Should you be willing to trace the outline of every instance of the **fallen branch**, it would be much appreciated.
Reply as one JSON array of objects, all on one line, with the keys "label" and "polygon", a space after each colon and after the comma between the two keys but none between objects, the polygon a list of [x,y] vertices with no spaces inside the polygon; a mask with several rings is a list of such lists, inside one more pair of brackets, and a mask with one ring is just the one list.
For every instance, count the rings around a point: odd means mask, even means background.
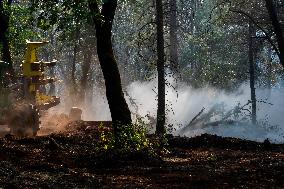
[{"label": "fallen branch", "polygon": [[239,105],[228,111],[225,115],[220,121],[224,121],[226,120],[233,115],[233,114],[238,113],[242,110],[247,110],[245,109],[244,108],[251,103],[250,99],[247,103],[240,107]]},{"label": "fallen branch", "polygon": [[241,106],[238,104],[237,106],[230,110],[225,113],[220,120],[216,120],[212,121],[210,119],[215,115],[222,115],[219,109],[219,112],[218,109],[218,105],[213,106],[207,113],[203,114],[203,113],[205,109],[204,106],[201,111],[191,120],[189,124],[184,127],[180,130],[180,133],[185,133],[191,128],[195,126],[198,126],[199,128],[203,128],[211,126],[217,126],[221,124],[231,125],[235,123],[236,121],[228,118],[232,117],[231,116],[239,114],[243,111],[247,111],[251,112],[249,110],[245,108],[247,105],[251,104],[251,103],[250,99],[247,103]]},{"label": "fallen branch", "polygon": [[193,126],[193,124],[202,113],[204,112],[205,108],[203,107],[201,111],[195,116],[193,118],[188,125],[187,125],[180,130],[180,133],[185,133],[192,124]]},{"label": "fallen branch", "polygon": [[191,125],[204,111],[206,109],[203,107],[201,111],[192,119],[188,125]]}]

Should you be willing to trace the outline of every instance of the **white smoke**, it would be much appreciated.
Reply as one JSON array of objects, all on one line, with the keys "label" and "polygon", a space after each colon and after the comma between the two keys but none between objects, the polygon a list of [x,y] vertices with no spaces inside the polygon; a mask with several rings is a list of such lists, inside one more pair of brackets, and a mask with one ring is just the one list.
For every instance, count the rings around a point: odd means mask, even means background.
[{"label": "white smoke", "polygon": [[[178,135],[183,135],[191,137],[205,133],[228,137],[234,137],[252,140],[261,142],[268,138],[271,142],[278,143],[284,143],[284,110],[283,89],[272,89],[271,94],[263,89],[257,89],[256,92],[258,102],[257,105],[257,119],[259,124],[255,126],[251,124],[249,120],[245,122],[237,122],[233,124],[203,127],[195,127],[188,130],[184,133],[179,132],[181,128],[189,124],[192,119],[205,107],[204,113],[208,112],[211,108],[218,108],[225,113],[238,105],[243,105],[247,103],[250,98],[250,89],[248,84],[244,84],[237,90],[231,93],[227,93],[223,91],[209,87],[205,87],[201,89],[194,89],[182,83],[176,84],[172,79],[166,89],[167,113],[167,124],[172,124],[174,128],[173,134]],[[126,88],[126,98],[134,118],[138,117],[144,117],[146,121],[149,120],[149,116],[155,119],[157,108],[157,80],[155,79],[149,82],[142,82],[138,81],[131,84]],[[97,120],[104,121],[111,120],[110,112],[106,98],[103,92],[98,91],[94,94],[92,102],[87,104],[87,108],[83,108],[83,120]],[[210,121],[218,120],[219,116],[213,116]]]},{"label": "white smoke", "polygon": [[86,121],[107,121],[111,120],[111,116],[107,100],[105,94],[102,92],[97,92],[99,91],[95,92],[94,96],[93,96],[91,104],[87,104],[86,106],[88,107],[83,108],[83,119]]},{"label": "white smoke", "polygon": [[[190,137],[205,133],[214,134],[221,136],[242,138],[261,142],[268,138],[271,142],[278,143],[284,143],[284,109],[283,90],[277,89],[272,90],[270,97],[267,96],[267,91],[260,89],[256,91],[258,103],[257,104],[257,111],[258,125],[254,126],[249,121],[243,122],[238,122],[233,124],[227,125],[210,126],[203,128],[193,128],[184,133],[179,133],[181,127],[183,127],[189,123],[202,109],[204,107],[206,112],[212,108],[221,106],[223,111],[226,112],[234,108],[239,104],[243,105],[247,103],[250,98],[250,87],[246,84],[242,85],[240,88],[232,93],[228,93],[209,87],[205,87],[201,89],[194,89],[184,84],[179,84],[172,87],[167,87],[166,91],[167,108],[173,110],[168,112],[167,117],[167,123],[174,125],[176,135],[181,134]],[[138,106],[138,111],[141,116],[149,114],[156,117],[156,108],[157,104],[156,97],[156,91],[157,81],[155,80],[149,82],[134,82],[127,88],[128,92],[132,99],[134,99]],[[218,116],[210,118],[214,121],[214,119],[218,120]],[[133,106],[131,106],[133,111],[134,111]]]}]

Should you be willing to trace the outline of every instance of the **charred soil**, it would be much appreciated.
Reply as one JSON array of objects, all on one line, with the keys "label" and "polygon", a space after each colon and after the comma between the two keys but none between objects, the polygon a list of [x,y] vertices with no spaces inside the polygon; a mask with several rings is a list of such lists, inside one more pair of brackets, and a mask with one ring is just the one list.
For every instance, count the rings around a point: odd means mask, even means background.
[{"label": "charred soil", "polygon": [[225,138],[209,135],[203,135],[193,138],[188,138],[168,136],[167,153],[150,153],[146,151],[138,151],[100,150],[97,146],[99,128],[91,122],[78,122],[72,125],[73,128],[60,133],[30,138],[19,139],[8,135],[0,140],[0,188],[284,188],[284,145],[271,144],[267,141],[260,143],[232,138]]}]

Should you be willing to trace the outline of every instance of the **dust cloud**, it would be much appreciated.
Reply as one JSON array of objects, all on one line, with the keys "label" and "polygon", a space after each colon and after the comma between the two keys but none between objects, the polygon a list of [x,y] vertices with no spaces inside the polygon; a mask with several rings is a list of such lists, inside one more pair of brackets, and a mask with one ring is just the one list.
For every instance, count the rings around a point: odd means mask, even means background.
[{"label": "dust cloud", "polygon": [[66,127],[71,121],[66,113],[62,113],[58,107],[55,107],[43,113],[40,118],[41,123],[40,125],[40,129],[37,134],[39,136],[48,135],[52,133],[56,133],[66,131]]}]

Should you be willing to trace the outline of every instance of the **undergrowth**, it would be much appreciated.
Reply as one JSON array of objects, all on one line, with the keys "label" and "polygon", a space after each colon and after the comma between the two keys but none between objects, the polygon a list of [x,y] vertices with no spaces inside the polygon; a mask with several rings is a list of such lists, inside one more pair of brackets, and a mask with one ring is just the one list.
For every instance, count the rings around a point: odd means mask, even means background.
[{"label": "undergrowth", "polygon": [[161,145],[161,140],[157,137],[153,135],[152,134],[150,138],[149,131],[149,125],[143,121],[138,119],[135,123],[127,125],[120,125],[120,129],[117,138],[114,135],[113,131],[104,129],[105,127],[102,122],[99,126],[99,148],[100,148],[106,151],[111,150],[118,150],[126,152],[137,152],[142,151],[152,153],[150,154],[155,153],[156,150],[161,148],[161,146],[164,147],[167,142],[166,141],[164,136],[163,139],[163,145]]}]

